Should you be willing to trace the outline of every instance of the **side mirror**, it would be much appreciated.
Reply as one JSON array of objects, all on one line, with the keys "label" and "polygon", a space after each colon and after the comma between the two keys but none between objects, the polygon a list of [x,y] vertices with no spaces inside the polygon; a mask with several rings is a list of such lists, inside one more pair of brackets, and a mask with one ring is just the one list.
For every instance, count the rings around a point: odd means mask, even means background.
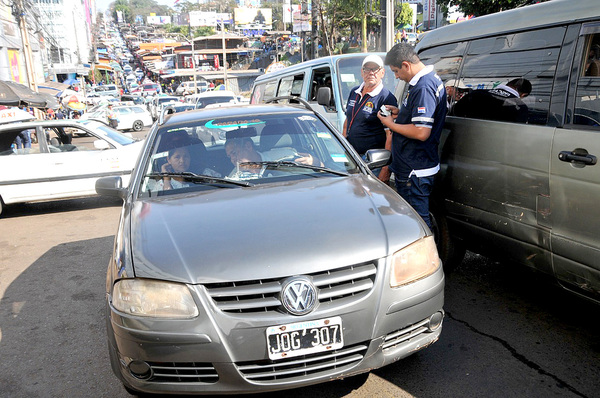
[{"label": "side mirror", "polygon": [[331,104],[332,100],[332,95],[331,88],[327,87],[320,87],[317,92],[317,100],[318,104],[324,106],[327,110],[331,110],[332,108]]},{"label": "side mirror", "polygon": [[365,155],[366,159],[365,161],[367,166],[370,170],[381,168],[390,164],[392,160],[391,151],[384,149],[372,149],[367,151]]},{"label": "side mirror", "polygon": [[116,176],[114,177],[104,177],[97,180],[95,185],[95,189],[98,194],[103,196],[116,197],[120,198],[124,200],[127,195],[127,188],[122,188],[122,180],[120,176]]},{"label": "side mirror", "polygon": [[109,143],[103,140],[95,140],[94,143],[94,148],[99,150],[103,150],[110,149],[110,147]]}]

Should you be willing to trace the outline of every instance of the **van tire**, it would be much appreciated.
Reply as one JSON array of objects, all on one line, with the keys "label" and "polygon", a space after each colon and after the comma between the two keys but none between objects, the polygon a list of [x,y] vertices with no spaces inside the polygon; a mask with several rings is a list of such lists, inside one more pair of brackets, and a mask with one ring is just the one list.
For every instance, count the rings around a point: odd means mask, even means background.
[{"label": "van tire", "polygon": [[1,195],[0,197],[0,214],[1,216],[4,206],[4,205]]},{"label": "van tire", "polygon": [[141,131],[142,130],[144,126],[142,121],[140,120],[136,120],[133,124],[132,129],[137,132]]},{"label": "van tire", "polygon": [[431,201],[430,214],[433,227],[432,230],[438,251],[438,254],[442,262],[443,266],[445,272],[450,272],[456,269],[462,262],[466,253],[466,249],[463,243],[455,238],[452,237],[450,233],[446,216],[440,207]]}]

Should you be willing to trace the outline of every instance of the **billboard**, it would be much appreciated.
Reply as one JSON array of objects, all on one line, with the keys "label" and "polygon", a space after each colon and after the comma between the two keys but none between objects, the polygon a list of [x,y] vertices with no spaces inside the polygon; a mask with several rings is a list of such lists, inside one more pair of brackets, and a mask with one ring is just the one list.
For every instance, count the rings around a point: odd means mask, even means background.
[{"label": "billboard", "polygon": [[300,4],[296,5],[291,5],[292,15],[292,32],[312,31],[312,24],[310,2],[309,4],[308,12],[302,13],[301,6]]},{"label": "billboard", "polygon": [[217,23],[217,13],[215,12],[193,11],[189,11],[189,25],[193,27],[205,26],[209,26],[214,27]]},{"label": "billboard", "polygon": [[268,8],[234,8],[234,17],[235,29],[244,29],[267,30],[272,30],[272,9]]},{"label": "billboard", "polygon": [[171,22],[171,17],[169,16],[148,16],[147,19],[147,23],[150,25],[155,25],[170,24]]}]

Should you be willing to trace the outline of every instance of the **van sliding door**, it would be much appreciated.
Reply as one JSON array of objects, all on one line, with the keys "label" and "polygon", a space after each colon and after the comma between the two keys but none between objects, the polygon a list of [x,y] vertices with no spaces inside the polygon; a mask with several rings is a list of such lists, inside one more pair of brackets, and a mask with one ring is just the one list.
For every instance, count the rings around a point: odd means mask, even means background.
[{"label": "van sliding door", "polygon": [[585,294],[600,291],[600,213],[598,202],[600,195],[600,121],[600,22],[576,27],[578,36],[575,49],[560,56],[570,65],[570,75],[564,128],[556,130],[550,161],[551,172],[550,179],[550,186],[552,233],[551,240],[554,271],[559,281],[568,283],[567,287]]}]

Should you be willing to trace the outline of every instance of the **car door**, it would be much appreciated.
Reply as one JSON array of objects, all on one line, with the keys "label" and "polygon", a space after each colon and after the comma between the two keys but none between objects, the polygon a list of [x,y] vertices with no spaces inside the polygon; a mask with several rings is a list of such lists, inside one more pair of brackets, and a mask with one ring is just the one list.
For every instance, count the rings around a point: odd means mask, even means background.
[{"label": "car door", "polygon": [[71,125],[58,127],[47,128],[45,136],[48,141],[48,148],[50,161],[53,168],[54,191],[53,195],[66,197],[71,196],[91,195],[95,194],[95,182],[99,177],[123,174],[120,165],[119,152],[116,146],[91,129]]},{"label": "car door", "polygon": [[585,294],[592,292],[600,293],[600,212],[597,207],[600,196],[600,135],[600,69],[593,66],[594,61],[600,64],[600,27],[597,22],[595,26],[591,24],[583,26],[579,31],[569,90],[567,120],[564,128],[556,130],[550,161],[551,172],[550,179],[550,187],[552,230],[551,241],[554,271],[559,281],[568,283],[569,287]]},{"label": "car door", "polygon": [[117,130],[122,130],[131,129],[133,122],[133,117],[131,108],[127,107],[114,108],[116,109],[118,120]]}]

